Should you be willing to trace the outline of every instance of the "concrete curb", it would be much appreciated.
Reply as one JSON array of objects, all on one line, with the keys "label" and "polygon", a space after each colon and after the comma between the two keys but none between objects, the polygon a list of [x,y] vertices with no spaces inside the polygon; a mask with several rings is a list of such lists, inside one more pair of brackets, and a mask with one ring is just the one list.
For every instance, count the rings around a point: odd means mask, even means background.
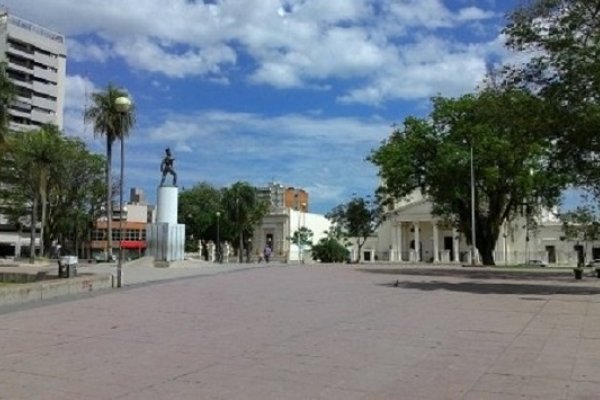
[{"label": "concrete curb", "polygon": [[111,274],[95,274],[93,275],[82,275],[74,278],[50,280],[24,284],[15,284],[0,288],[0,307],[10,305],[26,303],[45,300],[69,295],[80,294],[105,289],[113,288],[113,278]]}]

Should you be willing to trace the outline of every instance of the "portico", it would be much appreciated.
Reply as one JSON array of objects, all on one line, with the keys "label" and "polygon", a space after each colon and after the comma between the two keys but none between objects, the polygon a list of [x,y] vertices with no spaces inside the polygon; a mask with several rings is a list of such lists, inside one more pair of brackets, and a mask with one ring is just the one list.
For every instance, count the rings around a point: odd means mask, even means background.
[{"label": "portico", "polygon": [[456,262],[460,262],[460,236],[456,229],[443,226],[440,222],[434,219],[420,221],[412,221],[392,220],[391,229],[392,229],[391,236],[393,239],[390,249],[390,261],[425,262],[442,263]]}]

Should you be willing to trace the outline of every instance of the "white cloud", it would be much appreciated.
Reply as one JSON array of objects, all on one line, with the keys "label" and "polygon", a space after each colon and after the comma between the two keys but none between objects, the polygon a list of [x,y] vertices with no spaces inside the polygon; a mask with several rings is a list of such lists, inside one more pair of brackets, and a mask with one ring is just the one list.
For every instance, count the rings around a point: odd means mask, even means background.
[{"label": "white cloud", "polygon": [[[122,58],[133,68],[175,78],[202,76],[213,82],[229,83],[229,73],[239,72],[237,65],[242,55],[251,60],[254,69],[244,69],[250,82],[281,88],[333,88],[326,81],[330,79],[359,80],[363,83],[339,97],[344,101],[376,104],[391,98],[410,98],[430,95],[436,89],[463,87],[467,91],[476,79],[463,75],[480,72],[477,65],[484,64],[485,52],[454,51],[460,42],[447,42],[448,48],[438,48],[434,59],[417,62],[423,56],[412,50],[414,46],[427,51],[419,36],[440,29],[469,28],[474,22],[481,23],[498,16],[493,12],[479,7],[469,6],[453,11],[440,0],[230,0],[207,4],[182,0],[163,1],[159,0],[91,0],[76,2],[69,0],[44,0],[44,7],[39,7],[39,0],[4,0],[16,14],[21,10],[41,24],[56,28],[70,36],[70,55],[75,60],[105,61],[113,57]],[[402,78],[416,80],[405,85],[393,95],[390,85],[402,82]],[[465,73],[457,79],[455,72],[466,67]]]},{"label": "white cloud", "polygon": [[235,62],[235,52],[227,46],[206,47],[200,50],[188,50],[182,53],[147,38],[139,37],[121,41],[115,44],[115,52],[125,59],[131,67],[152,72],[160,72],[169,77],[181,78],[190,75],[221,74],[221,65]]},{"label": "white cloud", "polygon": [[478,21],[492,18],[496,16],[496,13],[488,11],[486,11],[476,7],[468,7],[460,10],[456,18],[457,21]]},{"label": "white cloud", "polygon": [[257,71],[249,78],[256,83],[268,83],[278,88],[288,88],[299,87],[302,85],[302,81],[296,72],[296,71],[291,65],[283,63],[268,62],[261,65]]},{"label": "white cloud", "polygon": [[73,75],[66,78],[65,92],[64,121],[64,130],[67,135],[72,136],[77,136],[88,139],[92,136],[92,128],[84,125],[83,116],[86,107],[90,105],[88,96],[92,93],[98,90],[94,84],[86,77],[78,75]]},{"label": "white cloud", "polygon": [[107,44],[98,44],[88,41],[82,43],[74,39],[67,40],[68,49],[67,51],[69,59],[77,61],[91,61],[105,63],[113,54],[113,49]]},{"label": "white cloud", "polygon": [[378,104],[387,100],[428,98],[438,94],[449,96],[457,96],[474,89],[484,78],[486,71],[486,59],[491,55],[502,55],[498,51],[496,40],[482,45],[463,45],[442,40],[432,36],[423,36],[416,43],[405,47],[401,62],[384,69],[365,85],[351,90],[346,94],[339,97],[340,101],[348,103],[363,103]]}]

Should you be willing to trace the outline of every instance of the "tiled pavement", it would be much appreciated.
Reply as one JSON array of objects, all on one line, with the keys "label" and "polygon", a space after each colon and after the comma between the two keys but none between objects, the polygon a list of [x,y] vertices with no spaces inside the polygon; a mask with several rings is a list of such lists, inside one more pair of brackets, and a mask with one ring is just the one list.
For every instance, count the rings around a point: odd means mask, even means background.
[{"label": "tiled pavement", "polygon": [[270,266],[223,274],[193,277],[149,285],[132,286],[104,294],[0,314],[0,399],[344,399],[600,399],[600,280],[593,277],[577,283],[567,274],[542,277],[472,274],[463,271],[407,270],[362,271],[350,266]]}]

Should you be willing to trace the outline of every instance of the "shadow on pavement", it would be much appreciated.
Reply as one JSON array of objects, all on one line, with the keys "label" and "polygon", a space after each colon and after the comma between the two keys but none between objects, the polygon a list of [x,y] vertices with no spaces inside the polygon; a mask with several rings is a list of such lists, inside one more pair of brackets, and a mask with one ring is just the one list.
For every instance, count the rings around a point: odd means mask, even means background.
[{"label": "shadow on pavement", "polygon": [[[438,281],[419,282],[403,281],[396,281],[391,283],[377,284],[380,286],[394,288],[415,289],[425,291],[432,291],[441,290],[482,294],[545,295],[562,294],[571,295],[591,295],[600,294],[600,288],[576,286],[556,285],[540,285],[525,283],[521,284],[515,283],[468,282],[453,283]],[[544,300],[542,299],[523,299],[526,300]]]},{"label": "shadow on pavement", "polygon": [[358,271],[377,274],[400,275],[440,277],[454,277],[474,279],[490,279],[531,280],[546,281],[553,280],[563,282],[573,280],[573,273],[569,270],[550,271],[548,270],[519,270],[515,271],[499,270],[476,268],[477,269],[466,268],[462,269],[456,268],[449,269],[437,268],[399,268],[375,269],[358,269]]}]

